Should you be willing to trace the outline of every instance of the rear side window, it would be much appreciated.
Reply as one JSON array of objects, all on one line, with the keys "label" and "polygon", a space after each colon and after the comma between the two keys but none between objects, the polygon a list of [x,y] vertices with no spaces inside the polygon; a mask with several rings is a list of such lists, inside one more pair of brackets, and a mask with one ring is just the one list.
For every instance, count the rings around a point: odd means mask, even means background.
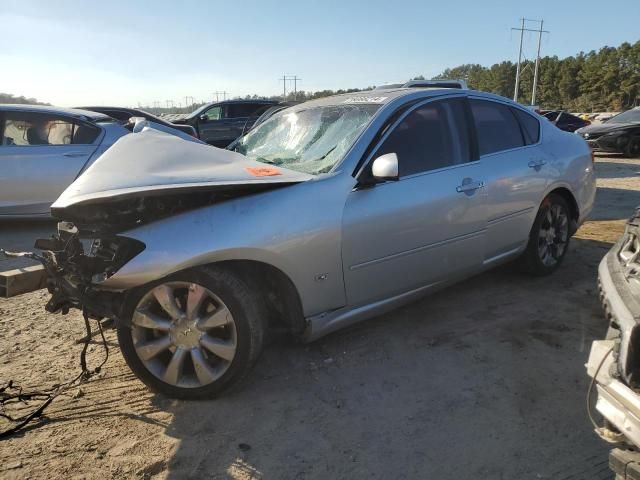
[{"label": "rear side window", "polygon": [[520,124],[525,138],[526,145],[534,144],[538,142],[540,133],[540,126],[539,122],[536,118],[529,114],[519,109],[513,108],[512,107],[512,111],[516,117]]},{"label": "rear side window", "polygon": [[485,155],[524,146],[523,138],[519,124],[514,114],[508,106],[496,102],[483,100],[471,99],[470,103],[478,139],[479,155]]},{"label": "rear side window", "polygon": [[100,133],[100,129],[94,125],[82,123],[76,123],[73,134],[72,143],[75,144],[93,144],[97,138]]},{"label": "rear side window", "polygon": [[376,157],[388,153],[394,153],[398,156],[400,178],[406,176],[467,162],[471,160],[469,134],[464,112],[464,99],[450,99],[429,103],[414,110],[397,125],[377,151]]},{"label": "rear side window", "polygon": [[249,103],[242,103],[238,104],[227,104],[227,117],[234,118],[239,118],[259,116],[269,105]]}]

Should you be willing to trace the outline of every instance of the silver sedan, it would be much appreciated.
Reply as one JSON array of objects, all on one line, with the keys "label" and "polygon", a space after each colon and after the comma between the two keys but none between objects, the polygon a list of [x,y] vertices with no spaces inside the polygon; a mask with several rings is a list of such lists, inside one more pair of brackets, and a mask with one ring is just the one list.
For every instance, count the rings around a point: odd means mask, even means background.
[{"label": "silver sedan", "polygon": [[49,216],[49,207],[64,190],[97,158],[119,138],[130,132],[106,115],[88,111],[33,105],[0,105],[0,218]]},{"label": "silver sedan", "polygon": [[[591,211],[596,190],[591,152],[581,137],[560,130],[524,107],[498,96],[462,89],[399,88],[343,95],[304,103],[277,113],[236,142],[233,151],[211,148],[151,130],[122,138],[81,176],[52,206],[52,214],[61,220],[58,238],[39,245],[57,254],[66,277],[51,279],[59,285],[48,307],[52,312],[84,307],[92,316],[116,318],[121,351],[133,371],[152,388],[172,396],[190,398],[216,395],[242,378],[259,357],[268,328],[283,327],[308,342],[347,325],[378,314],[504,262],[515,261],[533,275],[549,275],[561,265],[574,232]],[[93,239],[91,251],[83,251],[84,239]]]}]

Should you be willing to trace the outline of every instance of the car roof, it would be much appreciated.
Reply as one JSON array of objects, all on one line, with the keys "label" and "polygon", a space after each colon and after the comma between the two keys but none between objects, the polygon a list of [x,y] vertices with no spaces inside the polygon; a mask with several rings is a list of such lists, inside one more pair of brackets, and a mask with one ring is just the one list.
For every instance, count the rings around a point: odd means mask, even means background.
[{"label": "car roof", "polygon": [[449,94],[478,96],[493,100],[505,101],[517,105],[509,99],[494,94],[472,90],[455,88],[433,87],[422,88],[400,87],[401,88],[379,89],[371,90],[341,94],[309,101],[291,108],[297,109],[298,108],[302,109],[317,106],[324,106],[346,104],[377,104],[384,105],[392,102],[397,99],[404,97],[427,98]]},{"label": "car roof", "polygon": [[0,111],[11,111],[34,112],[53,114],[60,114],[94,122],[106,120],[112,120],[109,116],[104,114],[92,111],[79,109],[50,106],[41,105],[19,104],[0,104]]}]

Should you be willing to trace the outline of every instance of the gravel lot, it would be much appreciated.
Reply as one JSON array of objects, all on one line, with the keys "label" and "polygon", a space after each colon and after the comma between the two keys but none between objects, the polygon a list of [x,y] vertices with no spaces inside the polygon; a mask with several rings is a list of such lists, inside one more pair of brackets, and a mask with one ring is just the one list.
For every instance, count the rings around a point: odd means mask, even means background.
[{"label": "gravel lot", "polygon": [[[640,161],[599,156],[596,167],[599,187],[596,210],[574,239],[563,267],[550,278],[529,278],[507,266],[479,276],[406,307],[304,346],[279,339],[266,349],[256,369],[239,388],[219,400],[198,402],[173,401],[151,393],[130,373],[119,354],[113,331],[107,332],[112,354],[103,372],[84,386],[56,399],[39,425],[0,443],[0,478],[15,478],[293,478],[568,479],[611,479],[607,466],[608,447],[593,434],[585,409],[587,379],[584,368],[592,339],[603,337],[606,329],[596,294],[597,263],[623,230],[624,221],[640,203]],[[83,335],[81,315],[52,316],[42,310],[48,295],[41,291],[0,302],[0,383],[12,379],[25,387],[47,387],[73,377],[78,369],[79,345],[73,342]],[[52,230],[51,223],[0,223],[0,246],[30,249],[33,238]],[[90,362],[95,365],[103,356],[98,344],[91,346]],[[0,261],[0,271],[17,263]]]}]

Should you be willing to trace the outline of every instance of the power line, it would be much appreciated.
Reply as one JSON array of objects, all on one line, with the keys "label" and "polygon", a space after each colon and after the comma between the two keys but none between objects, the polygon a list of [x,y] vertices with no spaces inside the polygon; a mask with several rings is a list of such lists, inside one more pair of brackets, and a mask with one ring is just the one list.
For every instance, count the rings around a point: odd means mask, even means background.
[{"label": "power line", "polygon": [[293,90],[294,100],[297,99],[297,82],[301,81],[302,79],[296,75],[287,75],[285,74],[278,80],[283,82],[283,101],[285,101],[287,97],[286,88],[287,81],[293,81],[294,86]]}]

